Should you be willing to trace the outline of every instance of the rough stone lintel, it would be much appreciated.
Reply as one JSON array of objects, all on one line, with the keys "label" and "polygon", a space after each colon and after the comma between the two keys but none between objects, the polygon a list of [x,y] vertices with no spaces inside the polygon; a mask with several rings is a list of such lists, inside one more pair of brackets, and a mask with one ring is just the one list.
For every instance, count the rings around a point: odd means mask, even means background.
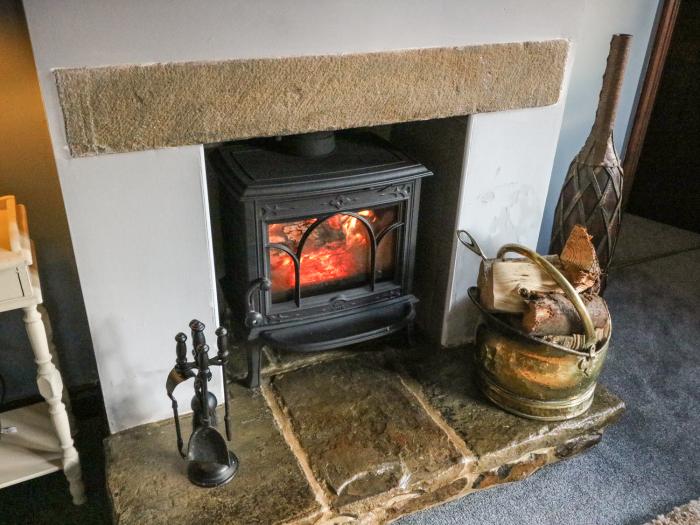
[{"label": "rough stone lintel", "polygon": [[534,42],[494,44],[452,48],[436,48],[356,54],[232,60],[211,62],[166,63],[54,70],[70,151],[74,157],[144,150],[249,138],[378,125],[513,109],[551,105],[559,100],[569,44],[565,39]]}]

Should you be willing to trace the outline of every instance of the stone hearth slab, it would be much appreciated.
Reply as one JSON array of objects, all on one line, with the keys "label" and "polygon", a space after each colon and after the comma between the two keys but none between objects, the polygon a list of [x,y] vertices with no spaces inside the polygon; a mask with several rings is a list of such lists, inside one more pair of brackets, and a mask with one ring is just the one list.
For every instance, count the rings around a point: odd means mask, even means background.
[{"label": "stone hearth slab", "polygon": [[362,359],[342,359],[274,377],[271,388],[302,448],[306,451],[313,474],[325,490],[330,506],[344,513],[356,514],[368,508],[366,503],[359,505],[353,503],[372,497],[372,506],[379,506],[400,494],[428,492],[445,478],[454,479],[462,469],[466,459],[410,391],[406,389],[396,373]]},{"label": "stone hearth slab", "polygon": [[237,477],[225,487],[207,490],[192,487],[185,477],[185,465],[176,452],[173,421],[149,424],[107,438],[107,480],[117,523],[188,523],[196,521],[218,523],[350,523],[377,524],[499,484],[521,480],[544,466],[583,451],[599,441],[606,426],[614,422],[624,410],[624,403],[600,385],[588,413],[567,422],[535,422],[507,414],[489,403],[474,389],[472,348],[446,350],[425,345],[410,351],[387,348],[382,352],[337,355],[333,361],[304,363],[304,368],[273,374],[260,393],[252,393],[234,385],[233,405],[235,438],[231,448],[240,457],[241,469]]},{"label": "stone hearth slab", "polygon": [[486,470],[504,465],[504,460],[520,457],[537,450],[562,444],[582,434],[582,429],[589,429],[589,433],[594,433],[617,420],[624,410],[624,403],[604,388],[598,386],[592,408],[581,416],[572,420],[557,422],[546,422],[524,419],[501,410],[481,395],[476,386],[475,376],[474,351],[471,346],[437,352],[420,349],[401,353],[401,365],[421,389],[431,405],[437,409],[448,424],[477,456],[480,470]]},{"label": "stone hearth slab", "polygon": [[[225,523],[258,524],[305,522],[304,518],[315,516],[320,508],[296,459],[275,426],[272,416],[261,394],[232,384],[232,400],[234,435],[230,448],[239,457],[240,467],[236,477],[226,485],[212,489],[201,489],[190,484],[186,476],[186,465],[176,450],[174,422],[170,420],[142,426],[106,438],[107,487],[112,499],[115,523],[124,524],[154,524]],[[181,420],[185,440],[189,437],[191,429],[191,416],[184,416]]]}]

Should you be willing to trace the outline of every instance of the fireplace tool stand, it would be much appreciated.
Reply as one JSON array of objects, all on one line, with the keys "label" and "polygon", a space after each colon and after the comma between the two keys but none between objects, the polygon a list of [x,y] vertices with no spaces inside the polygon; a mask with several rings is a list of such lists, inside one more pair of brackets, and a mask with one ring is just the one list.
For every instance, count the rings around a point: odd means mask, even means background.
[{"label": "fireplace tool stand", "polygon": [[[234,477],[238,469],[238,460],[235,454],[229,450],[224,439],[216,429],[217,421],[216,407],[218,403],[214,394],[208,391],[208,382],[212,376],[210,365],[221,366],[224,376],[224,402],[225,412],[224,419],[227,441],[231,440],[231,425],[227,384],[225,373],[228,360],[228,335],[226,329],[221,327],[216,330],[218,352],[216,357],[210,358],[208,354],[209,349],[204,336],[204,324],[194,319],[189,325],[191,330],[194,362],[187,362],[187,336],[183,333],[179,333],[175,336],[176,344],[176,364],[170,372],[166,382],[167,395],[171,399],[176,429],[177,448],[181,456],[187,460],[187,470],[188,478],[193,484],[203,487],[215,487],[226,483]],[[194,377],[194,395],[191,402],[193,413],[193,429],[186,452],[184,448],[179,418],[178,404],[174,396],[175,386]]]}]

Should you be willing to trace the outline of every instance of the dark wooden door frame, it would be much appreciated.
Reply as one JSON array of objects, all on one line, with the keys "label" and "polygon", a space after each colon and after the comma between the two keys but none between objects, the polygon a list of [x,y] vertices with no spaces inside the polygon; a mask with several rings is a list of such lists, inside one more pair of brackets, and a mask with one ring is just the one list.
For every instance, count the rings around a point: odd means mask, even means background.
[{"label": "dark wooden door frame", "polygon": [[640,94],[624,156],[623,167],[624,173],[623,196],[623,207],[627,204],[634,180],[661,79],[675,26],[680,5],[682,0],[664,0],[655,34],[653,47],[650,55],[642,89]]}]

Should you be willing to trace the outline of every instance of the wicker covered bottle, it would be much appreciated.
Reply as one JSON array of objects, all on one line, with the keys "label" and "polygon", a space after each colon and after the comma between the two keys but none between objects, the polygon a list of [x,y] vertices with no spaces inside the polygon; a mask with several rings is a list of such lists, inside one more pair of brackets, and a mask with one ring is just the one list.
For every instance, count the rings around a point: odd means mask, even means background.
[{"label": "wicker covered bottle", "polygon": [[612,133],[631,40],[631,35],[616,34],[612,39],[594,124],[583,147],[571,163],[561,191],[555,213],[549,253],[560,253],[569,234],[576,224],[584,225],[592,236],[604,278],[612,258],[620,226],[623,176],[620,160],[614,146]]}]

